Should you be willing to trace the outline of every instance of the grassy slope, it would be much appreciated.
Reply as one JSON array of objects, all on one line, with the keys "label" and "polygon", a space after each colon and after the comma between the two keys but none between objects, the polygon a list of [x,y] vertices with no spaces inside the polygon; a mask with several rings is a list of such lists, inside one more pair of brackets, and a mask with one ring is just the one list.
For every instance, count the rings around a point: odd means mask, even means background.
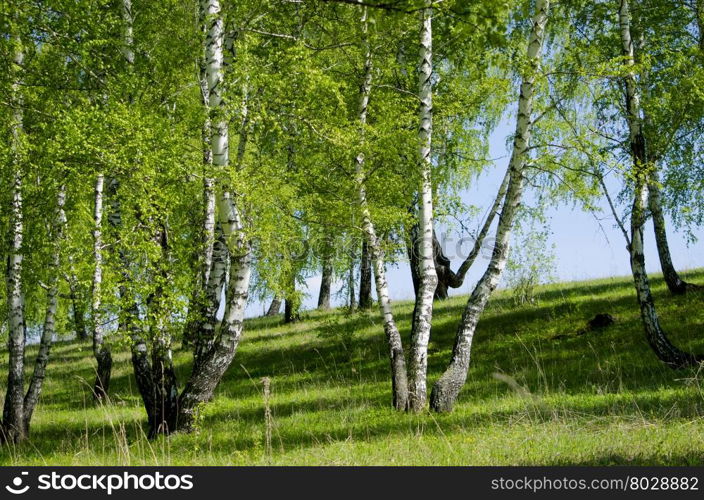
[{"label": "grassy slope", "polygon": [[[204,464],[422,464],[443,465],[498,464],[704,464],[704,376],[691,371],[675,372],[659,364],[644,341],[630,280],[623,278],[542,287],[536,304],[516,308],[509,291],[498,293],[478,326],[469,378],[454,414],[403,415],[389,409],[390,384],[383,332],[378,314],[310,313],[303,323],[283,327],[276,318],[248,321],[246,336],[214,402],[207,406],[198,433],[147,442],[142,431],[143,418],[126,351],[117,356],[111,390],[115,403],[109,407],[93,408],[89,390],[94,376],[89,344],[62,343],[55,346],[43,395],[33,421],[31,442],[18,449],[2,449],[0,461],[5,464]],[[680,347],[704,352],[702,293],[670,298],[660,278],[654,280],[655,296],[665,328]],[[438,377],[447,360],[465,297],[437,304],[430,348],[430,381]],[[272,377],[273,451],[267,454],[260,377]],[[619,323],[607,330],[574,336],[592,316],[603,311],[615,315]],[[395,304],[404,339],[408,337],[412,303]],[[531,395],[521,395],[491,375],[498,371],[513,377]],[[180,350],[176,360],[182,381],[188,372],[189,354]],[[704,270],[688,273],[691,281],[704,283]],[[557,333],[570,335],[563,340],[551,340]],[[2,373],[7,369],[3,354]]]}]

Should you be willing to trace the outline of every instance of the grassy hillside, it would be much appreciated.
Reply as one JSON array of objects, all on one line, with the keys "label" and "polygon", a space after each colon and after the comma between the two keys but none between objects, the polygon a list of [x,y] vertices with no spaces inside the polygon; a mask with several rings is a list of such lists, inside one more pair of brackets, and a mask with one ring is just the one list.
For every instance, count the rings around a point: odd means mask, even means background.
[{"label": "grassy hillside", "polygon": [[[211,465],[248,464],[420,464],[437,465],[504,464],[704,464],[704,374],[688,371],[675,372],[660,364],[645,343],[630,279],[615,278],[542,287],[534,305],[516,306],[509,291],[500,292],[491,303],[478,328],[468,382],[452,415],[403,415],[390,410],[389,368],[379,313],[345,315],[343,311],[307,314],[304,321],[292,326],[280,325],[280,318],[249,320],[241,347],[213,403],[206,408],[197,433],[149,442],[144,437],[142,413],[126,350],[116,356],[112,387],[113,405],[95,408],[89,395],[94,373],[89,343],[57,343],[52,354],[45,389],[32,426],[30,442],[20,448],[5,448],[0,456],[2,464]],[[654,279],[654,291],[663,324],[674,342],[684,348],[704,353],[704,292],[671,298],[660,279]],[[431,382],[440,375],[449,355],[465,296],[437,303],[429,359]],[[267,452],[260,378],[267,376],[272,379],[272,451]],[[617,318],[617,324],[605,330],[576,335],[596,313],[610,313]],[[411,303],[394,305],[405,340],[409,337]],[[178,350],[176,360],[181,378],[189,372],[189,353]],[[527,393],[493,377],[496,372],[511,376]],[[704,270],[688,273],[687,279],[704,284]],[[3,353],[0,369],[5,374],[8,361]]]}]

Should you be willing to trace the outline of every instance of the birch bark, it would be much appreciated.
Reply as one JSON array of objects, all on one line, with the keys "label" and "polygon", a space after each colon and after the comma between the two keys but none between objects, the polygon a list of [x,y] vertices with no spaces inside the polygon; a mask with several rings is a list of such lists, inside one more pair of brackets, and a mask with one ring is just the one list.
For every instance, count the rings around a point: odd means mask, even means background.
[{"label": "birch bark", "polygon": [[102,303],[103,251],[102,229],[104,196],[104,175],[99,173],[96,180],[94,196],[94,211],[93,248],[94,266],[93,271],[91,308],[93,353],[97,363],[96,372],[96,378],[93,391],[94,397],[97,401],[104,401],[108,395],[112,364],[112,358],[110,350],[105,344],[103,324]]},{"label": "birch bark", "polygon": [[[9,442],[19,442],[26,438],[23,407],[24,401],[24,357],[25,339],[24,296],[22,270],[23,266],[23,249],[24,231],[23,208],[23,175],[21,166],[23,123],[22,105],[19,88],[20,82],[13,82],[12,90],[14,105],[11,128],[12,132],[11,142],[13,175],[12,200],[10,216],[10,232],[11,246],[7,269],[8,343],[8,378],[3,413],[3,438]],[[13,61],[13,68],[21,68],[24,59],[23,48],[18,38],[14,42],[15,50]]]},{"label": "birch bark", "polygon": [[652,218],[656,244],[659,259],[665,282],[669,290],[672,294],[679,295],[683,294],[692,289],[698,288],[697,285],[685,282],[680,276],[673,263],[670,251],[666,228],[666,223],[662,205],[662,196],[658,174],[653,165],[653,170],[650,174],[647,187],[648,195],[648,206]]},{"label": "birch bark", "polygon": [[486,271],[475,287],[466,305],[457,333],[449,366],[434,386],[431,395],[431,409],[440,412],[447,412],[451,411],[466,380],[470,359],[472,343],[478,321],[500,279],[509,255],[509,244],[516,213],[522,197],[524,178],[524,172],[531,135],[531,120],[535,82],[539,68],[549,9],[549,0],[536,0],[527,53],[528,68],[522,79],[520,91],[516,129],[511,158],[509,165],[509,180],[505,198],[496,233],[496,239],[491,259]]},{"label": "birch bark", "polygon": [[208,105],[211,127],[210,140],[214,170],[220,177],[216,181],[216,220],[219,224],[230,259],[230,277],[227,289],[227,299],[225,311],[219,334],[211,347],[199,360],[198,369],[194,370],[179,398],[177,429],[191,430],[200,404],[207,402],[213,397],[214,390],[234,358],[242,334],[244,315],[248,294],[251,269],[251,250],[246,237],[243,217],[235,203],[235,196],[229,187],[227,179],[229,160],[228,124],[224,99],[224,52],[224,21],[219,0],[202,0],[200,4],[201,14],[207,26],[205,45],[205,74],[208,87]]},{"label": "birch bark", "polygon": [[646,151],[641,105],[634,67],[635,63],[633,42],[631,34],[631,17],[629,0],[621,0],[618,14],[622,50],[627,65],[630,69],[624,80],[626,91],[626,111],[632,160],[631,173],[634,180],[634,196],[631,213],[630,230],[631,234],[629,250],[631,269],[647,341],[660,360],[673,368],[680,368],[696,364],[704,359],[703,357],[682,351],[671,343],[660,325],[645,266],[645,261],[643,235],[648,197],[649,166]]},{"label": "birch bark", "polygon": [[321,282],[318,299],[317,308],[321,310],[326,310],[330,309],[331,291],[333,272],[331,258],[327,255],[323,257]]},{"label": "birch bark", "polygon": [[[365,185],[364,154],[360,152],[355,159],[355,180],[357,187],[359,204],[362,216],[362,227],[370,250],[374,271],[377,294],[384,322],[384,327],[390,356],[392,379],[393,406],[398,410],[406,410],[408,402],[408,380],[406,364],[401,337],[392,312],[389,290],[385,270],[384,253],[376,233],[369,209]],[[367,11],[365,7],[361,19],[366,52],[364,70],[364,77],[361,87],[358,117],[363,135],[367,119],[367,114],[372,82],[372,53],[367,37]]]},{"label": "birch bark", "polygon": [[371,255],[368,244],[365,240],[362,244],[362,248],[360,260],[360,268],[359,291],[358,308],[361,310],[369,310],[372,306],[372,268]]},{"label": "birch bark", "polygon": [[434,253],[433,207],[431,174],[432,166],[431,150],[432,144],[432,73],[433,69],[432,58],[432,10],[426,2],[427,7],[421,11],[421,26],[419,60],[419,87],[420,107],[419,112],[420,124],[418,133],[419,143],[419,162],[421,173],[421,179],[419,217],[420,240],[416,246],[419,250],[418,268],[419,284],[413,316],[409,370],[409,410],[416,412],[424,410],[427,398],[427,352],[432,322],[433,302],[438,280],[435,268]]},{"label": "birch bark", "polygon": [[39,348],[29,386],[24,398],[24,420],[25,434],[28,435],[32,416],[40,395],[45,376],[51,348],[56,330],[56,316],[58,300],[58,291],[61,260],[61,252],[64,239],[66,216],[64,209],[66,196],[66,186],[62,185],[58,191],[56,212],[51,229],[52,247],[52,253],[49,271],[49,279],[47,291],[47,302],[43,327]]}]

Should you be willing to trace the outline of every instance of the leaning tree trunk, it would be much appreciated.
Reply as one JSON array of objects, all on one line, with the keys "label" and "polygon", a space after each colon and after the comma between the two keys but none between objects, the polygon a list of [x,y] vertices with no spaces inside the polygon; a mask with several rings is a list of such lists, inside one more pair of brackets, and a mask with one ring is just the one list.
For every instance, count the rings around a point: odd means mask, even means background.
[{"label": "leaning tree trunk", "polygon": [[549,0],[537,0],[534,14],[527,55],[528,66],[521,83],[515,136],[509,168],[509,180],[502,211],[499,219],[494,247],[490,262],[484,274],[475,287],[466,305],[457,333],[449,366],[434,386],[431,395],[431,407],[434,411],[443,412],[451,411],[466,380],[470,359],[472,343],[478,321],[499,281],[508,259],[510,238],[516,214],[523,193],[524,172],[531,134],[531,120],[535,82],[540,65],[541,53],[549,11]]},{"label": "leaning tree trunk", "polygon": [[[234,358],[243,330],[251,267],[251,248],[245,234],[244,219],[234,200],[235,194],[223,180],[219,182],[216,197],[216,220],[223,232],[223,238],[230,257],[230,279],[227,288],[226,307],[220,330],[208,352],[204,354],[191,375],[179,398],[176,429],[192,430],[199,406],[212,399],[215,389]],[[228,119],[223,98],[224,24],[219,0],[202,0],[200,4],[201,16],[207,26],[205,42],[205,74],[209,90],[207,106],[209,111],[211,128],[210,135],[214,171],[224,177],[229,168],[229,154]]]},{"label": "leaning tree trunk", "polygon": [[226,280],[227,266],[229,255],[223,233],[218,225],[215,230],[215,240],[210,250],[206,250],[211,261],[204,292],[195,324],[193,325],[194,331],[194,362],[193,369],[197,370],[200,362],[213,345],[216,335],[217,314]]},{"label": "leaning tree trunk", "polygon": [[[355,160],[355,181],[357,186],[358,198],[362,216],[362,226],[371,254],[373,264],[377,294],[384,321],[384,326],[390,357],[392,381],[393,406],[398,410],[406,410],[408,401],[408,379],[404,352],[401,337],[392,313],[388,284],[386,278],[384,256],[369,210],[365,184],[364,159],[364,153],[359,153]],[[372,82],[372,53],[367,37],[367,11],[364,7],[362,21],[366,53],[364,71],[364,77],[361,88],[359,108],[359,117],[362,137],[367,119],[367,112]]]},{"label": "leaning tree trunk", "polygon": [[66,216],[64,210],[66,194],[66,188],[63,184],[59,190],[57,201],[57,208],[55,217],[52,227],[50,228],[53,248],[49,271],[49,281],[47,289],[47,302],[43,329],[38,353],[35,362],[33,373],[30,379],[29,386],[24,398],[24,423],[25,435],[28,435],[32,416],[40,395],[45,376],[51,348],[56,330],[56,313],[57,309],[60,266],[61,262],[60,256],[63,242],[66,222]]},{"label": "leaning tree trunk", "polygon": [[111,352],[105,343],[104,335],[102,305],[103,243],[102,233],[104,186],[104,175],[100,172],[97,177],[94,196],[95,200],[94,211],[93,247],[94,265],[92,283],[92,295],[91,308],[93,353],[97,363],[96,372],[96,379],[94,385],[93,394],[96,401],[103,401],[107,399],[108,395],[112,364]]},{"label": "leaning tree trunk", "polygon": [[648,207],[652,217],[656,244],[661,267],[666,284],[671,293],[677,295],[683,294],[696,286],[682,280],[679,274],[673,264],[666,231],[666,224],[662,206],[662,199],[657,172],[652,172],[647,186],[648,196]]},{"label": "leaning tree trunk", "polygon": [[322,271],[321,282],[317,306],[318,309],[322,310],[326,310],[330,309],[331,291],[333,272],[331,257],[327,255],[322,260]]},{"label": "leaning tree trunk", "polygon": [[646,217],[648,178],[648,159],[642,121],[640,100],[634,68],[635,60],[630,21],[630,9],[628,0],[621,0],[619,12],[619,21],[622,49],[629,72],[624,78],[626,91],[626,116],[629,132],[629,137],[632,160],[631,174],[634,181],[634,198],[631,212],[630,239],[629,250],[632,273],[647,341],[659,359],[672,368],[679,368],[695,365],[704,358],[682,351],[671,343],[660,325],[650,287],[645,265],[643,234]]},{"label": "leaning tree trunk", "polygon": [[409,410],[419,412],[425,408],[427,397],[427,355],[432,319],[434,295],[438,280],[435,268],[434,256],[433,203],[431,174],[432,110],[432,10],[427,2],[427,7],[421,11],[421,22],[419,74],[420,124],[418,133],[419,143],[419,162],[421,173],[420,203],[418,221],[420,241],[418,242],[419,256],[418,267],[419,283],[413,316],[409,368]]},{"label": "leaning tree trunk", "polygon": [[281,300],[279,296],[278,295],[274,295],[272,299],[271,303],[267,311],[266,316],[269,317],[277,316],[280,312],[281,306]]},{"label": "leaning tree trunk", "polygon": [[360,271],[359,290],[358,309],[363,310],[371,309],[372,305],[372,268],[371,255],[368,248],[368,244],[365,240],[362,244],[362,248],[360,262]]}]

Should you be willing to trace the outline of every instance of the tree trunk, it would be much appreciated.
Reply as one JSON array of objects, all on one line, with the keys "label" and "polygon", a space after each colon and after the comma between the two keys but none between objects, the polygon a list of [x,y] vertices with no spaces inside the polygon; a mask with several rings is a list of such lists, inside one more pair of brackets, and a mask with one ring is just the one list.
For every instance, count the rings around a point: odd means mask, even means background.
[{"label": "tree trunk", "polygon": [[53,243],[52,256],[49,271],[49,281],[47,291],[47,302],[43,329],[38,352],[27,392],[24,398],[24,422],[25,434],[28,435],[32,416],[40,395],[45,375],[51,348],[56,330],[55,321],[57,308],[60,265],[60,257],[64,236],[66,221],[66,216],[64,210],[66,194],[66,188],[63,184],[59,190],[57,201],[57,209],[51,232]]},{"label": "tree trunk", "polygon": [[[443,300],[449,298],[449,289],[461,287],[468,271],[470,270],[479,254],[486,237],[505,197],[509,179],[509,171],[507,170],[493,203],[475,239],[471,250],[456,273],[452,270],[450,259],[446,257],[434,231],[433,236],[434,258],[438,283],[435,293],[435,300]],[[415,293],[417,294],[419,281],[418,270],[418,227],[416,223],[410,230],[410,241],[408,249],[411,270]]]},{"label": "tree trunk", "polygon": [[357,307],[356,295],[355,290],[355,257],[351,255],[349,269],[347,273],[348,274],[347,281],[348,303],[348,307],[350,311],[354,311]]},{"label": "tree trunk", "polygon": [[159,268],[159,285],[149,303],[150,330],[152,334],[152,358],[151,362],[154,405],[149,431],[149,437],[153,438],[160,434],[168,434],[176,429],[178,414],[178,389],[176,375],[174,370],[171,344],[172,340],[166,323],[170,315],[165,300],[165,294],[164,285],[171,281],[169,270],[171,263],[171,253],[166,225],[162,222],[161,227],[155,235],[155,242],[160,245],[162,258],[158,264]]},{"label": "tree trunk", "polygon": [[244,314],[248,293],[251,266],[249,247],[245,250],[235,253],[232,260],[228,290],[228,302],[222,324],[220,335],[200,364],[200,369],[192,374],[179,398],[177,429],[188,431],[192,429],[193,424],[197,417],[198,406],[212,399],[214,391],[234,358],[242,334],[244,323]]},{"label": "tree trunk", "polygon": [[94,243],[93,253],[94,259],[94,268],[92,286],[92,299],[91,306],[93,351],[97,366],[93,394],[96,401],[107,401],[112,365],[112,358],[110,350],[105,344],[104,338],[102,306],[103,245],[102,232],[104,185],[104,175],[99,173],[96,181],[95,190],[94,223],[93,237]]},{"label": "tree trunk", "polygon": [[317,306],[321,310],[326,310],[330,309],[331,291],[333,269],[331,260],[329,256],[324,256],[322,264],[322,271],[321,282]]},{"label": "tree trunk", "polygon": [[467,303],[457,333],[449,366],[434,386],[431,395],[431,407],[434,411],[443,412],[451,411],[466,380],[470,359],[473,338],[479,319],[500,279],[508,258],[510,238],[517,210],[521,200],[524,180],[524,172],[531,134],[531,120],[535,80],[540,65],[541,53],[548,18],[549,0],[537,0],[534,14],[527,55],[528,66],[522,80],[520,91],[516,129],[509,169],[509,180],[502,212],[499,218],[494,247],[490,262],[484,274],[475,287]]},{"label": "tree trunk", "polygon": [[76,336],[79,340],[88,340],[89,334],[85,319],[85,294],[81,286],[78,282],[73,266],[73,259],[69,255],[69,261],[71,265],[71,269],[70,274],[66,274],[65,277],[69,287],[69,299],[71,303],[71,314]]},{"label": "tree trunk", "polygon": [[194,362],[193,369],[197,369],[200,361],[212,346],[216,336],[216,318],[225,285],[227,270],[227,262],[229,253],[224,239],[224,235],[218,224],[215,229],[216,239],[212,246],[210,270],[208,275],[203,298],[198,315],[198,320],[195,324]]},{"label": "tree trunk", "polygon": [[[199,340],[204,332],[207,338],[214,328],[207,332],[202,331],[209,326],[203,323],[209,321],[210,315],[208,310],[213,308],[219,296],[213,302],[210,292],[212,285],[210,279],[213,266],[216,241],[216,209],[215,184],[212,175],[213,156],[210,142],[211,126],[210,116],[206,116],[201,130],[203,171],[203,208],[202,233],[204,241],[204,245],[197,259],[200,264],[197,280],[197,285],[190,302],[189,317],[184,330],[184,343],[193,345],[194,355],[197,359],[201,351],[199,347]],[[208,106],[210,91],[207,79],[207,62],[204,56],[200,58],[200,84],[202,103],[204,107]],[[205,25],[205,19],[201,19],[201,25],[205,33],[207,29]],[[212,324],[216,323],[213,318]]]},{"label": "tree trunk", "polygon": [[274,295],[274,296],[268,309],[266,315],[268,317],[272,317],[277,315],[280,313],[281,305],[281,300],[278,295]]},{"label": "tree trunk", "polygon": [[[230,257],[230,278],[227,290],[227,303],[220,331],[209,350],[200,359],[179,398],[177,419],[175,429],[192,430],[199,406],[212,398],[215,389],[234,358],[242,333],[249,286],[251,263],[251,247],[246,238],[242,215],[235,203],[234,196],[227,184],[217,185],[216,206],[216,220],[222,230],[224,242]],[[214,169],[221,173],[227,172],[229,167],[229,152],[228,123],[223,98],[223,61],[224,24],[219,0],[204,0],[200,3],[201,15],[207,26],[205,42],[205,73],[209,91],[207,104],[209,109],[211,128],[210,139]]]},{"label": "tree trunk", "polygon": [[23,221],[22,176],[18,169],[13,182],[13,194],[11,212],[11,253],[9,258],[7,280],[8,329],[9,333],[8,339],[9,367],[7,386],[3,415],[3,432],[5,440],[9,442],[20,442],[26,437],[25,432],[23,407],[24,397],[24,353],[25,341],[24,296],[22,274],[22,265],[23,261],[22,248],[24,233]]},{"label": "tree trunk", "polygon": [[634,49],[631,33],[629,1],[621,0],[619,12],[619,23],[622,48],[630,72],[624,77],[626,90],[626,118],[628,123],[632,165],[631,175],[634,180],[634,198],[631,213],[631,235],[629,249],[631,267],[638,301],[647,341],[659,359],[674,369],[690,366],[696,366],[704,357],[682,351],[671,343],[661,327],[653,299],[645,266],[643,235],[646,216],[646,205],[648,201],[648,159],[641,115],[640,97],[638,91],[635,72],[633,68],[635,64]]},{"label": "tree trunk", "polygon": [[23,244],[24,234],[23,211],[23,197],[22,146],[23,122],[22,101],[20,93],[21,82],[18,73],[22,67],[24,56],[23,47],[19,36],[11,36],[10,40],[14,50],[10,73],[12,80],[12,93],[13,109],[11,127],[11,158],[13,173],[12,202],[10,216],[10,252],[7,265],[7,274],[8,340],[8,378],[3,413],[2,431],[4,440],[10,442],[20,442],[26,437],[25,433],[23,408],[24,396],[24,355],[25,339],[24,296],[22,271],[23,263]]},{"label": "tree trunk", "polygon": [[648,207],[652,216],[657,249],[663,275],[668,288],[672,294],[678,295],[686,293],[690,289],[694,288],[697,286],[686,282],[680,278],[679,274],[673,264],[669,247],[666,230],[666,224],[662,206],[662,199],[657,172],[651,172],[648,184]]},{"label": "tree trunk", "polygon": [[[362,226],[370,250],[375,273],[375,280],[380,307],[384,320],[384,327],[389,351],[392,379],[393,406],[398,410],[406,410],[408,401],[408,379],[404,352],[401,337],[393,316],[386,277],[384,257],[369,210],[365,186],[364,153],[359,153],[355,160],[355,181],[357,186],[359,203],[363,222]],[[367,118],[367,112],[372,82],[372,55],[370,46],[366,36],[367,32],[367,11],[364,7],[364,12],[361,20],[365,37],[365,46],[366,52],[363,82],[361,88],[359,110],[359,118],[362,136]]]},{"label": "tree trunk", "polygon": [[300,320],[300,300],[296,291],[296,283],[295,276],[294,274],[289,285],[288,296],[285,300],[284,311],[284,323],[288,324],[296,322]]},{"label": "tree trunk", "polygon": [[433,228],[433,193],[431,177],[432,113],[432,11],[429,1],[421,12],[421,21],[419,74],[420,120],[419,133],[419,163],[421,170],[420,204],[418,218],[420,240],[418,245],[419,253],[418,269],[419,283],[413,315],[409,369],[409,410],[419,412],[425,408],[427,397],[427,353],[432,322],[433,302],[438,280],[435,268],[434,251],[435,234]]},{"label": "tree trunk", "polygon": [[368,249],[368,244],[366,241],[362,243],[362,249],[360,263],[360,273],[359,292],[358,309],[363,310],[369,310],[372,306],[372,270],[371,255]]}]

